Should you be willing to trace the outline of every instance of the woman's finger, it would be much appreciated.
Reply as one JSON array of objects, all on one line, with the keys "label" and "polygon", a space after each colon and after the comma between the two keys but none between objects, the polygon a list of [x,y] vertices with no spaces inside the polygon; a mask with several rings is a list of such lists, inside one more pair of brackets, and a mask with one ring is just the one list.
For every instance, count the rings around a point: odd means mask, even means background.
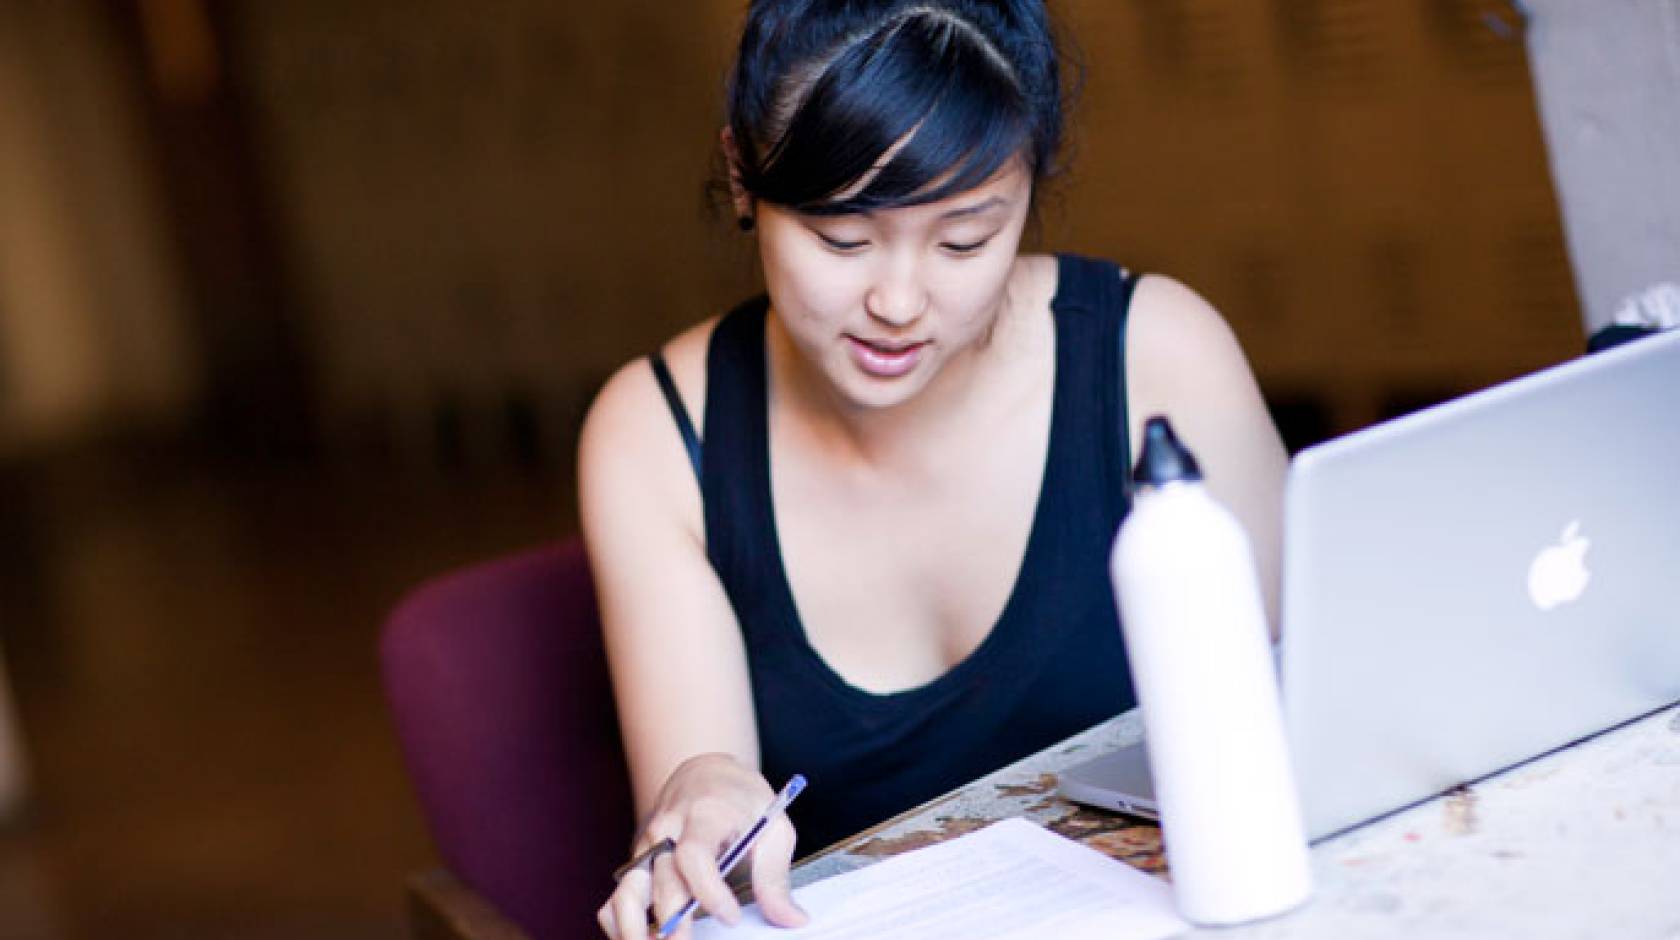
[{"label": "woman's finger", "polygon": [[649,820],[637,839],[632,850],[632,857],[637,856],[653,846],[668,839],[673,842],[680,840],[683,829],[683,819],[680,814],[671,812],[661,812]]},{"label": "woman's finger", "polygon": [[667,852],[655,859],[653,872],[652,907],[654,923],[661,924],[685,905],[690,897],[687,886],[677,869],[673,853]]},{"label": "woman's finger", "polygon": [[618,935],[615,925],[616,921],[613,912],[613,896],[609,898],[597,912],[597,921],[604,935],[612,940],[617,940]]},{"label": "woman's finger", "polygon": [[616,933],[611,935],[617,940],[649,940],[648,915],[652,878],[650,873],[643,869],[635,869],[625,875],[611,901],[611,916]]},{"label": "woman's finger", "polygon": [[717,870],[717,854],[709,848],[698,844],[679,845],[674,857],[675,863],[690,894],[706,912],[730,925],[738,923],[741,916],[740,905]]},{"label": "woman's finger", "polygon": [[738,923],[741,915],[739,903],[718,870],[718,857],[734,836],[733,826],[721,815],[692,818],[685,828],[686,838],[678,844],[673,860],[689,895],[707,912],[730,925]]},{"label": "woman's finger", "polygon": [[796,840],[795,830],[785,815],[778,815],[769,825],[756,844],[752,853],[752,866],[751,877],[754,896],[767,922],[782,927],[799,927],[808,922],[810,916],[792,899],[790,875]]}]

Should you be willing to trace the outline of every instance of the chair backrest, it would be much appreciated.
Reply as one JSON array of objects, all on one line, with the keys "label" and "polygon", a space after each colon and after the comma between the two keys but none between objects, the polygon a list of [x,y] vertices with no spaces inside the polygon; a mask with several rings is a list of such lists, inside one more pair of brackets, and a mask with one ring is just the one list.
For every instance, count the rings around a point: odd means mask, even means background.
[{"label": "chair backrest", "polygon": [[424,584],[399,604],[384,627],[379,648],[385,688],[407,765],[442,859],[454,874],[537,938],[583,936],[595,931],[593,913],[611,892],[610,869],[629,849],[633,812],[587,559],[576,540],[468,568]]}]

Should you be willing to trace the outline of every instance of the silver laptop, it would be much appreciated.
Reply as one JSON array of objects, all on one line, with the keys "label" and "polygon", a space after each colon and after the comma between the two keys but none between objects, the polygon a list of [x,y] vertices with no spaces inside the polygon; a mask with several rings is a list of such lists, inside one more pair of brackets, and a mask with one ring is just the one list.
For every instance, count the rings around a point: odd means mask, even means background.
[{"label": "silver laptop", "polygon": [[[1641,339],[1305,450],[1292,463],[1287,491],[1281,670],[1284,709],[1308,833],[1315,840],[1420,801],[1680,700],[1680,331]],[[1154,807],[1141,745],[1071,769],[1061,776],[1062,793],[1082,802],[1149,815]]]}]

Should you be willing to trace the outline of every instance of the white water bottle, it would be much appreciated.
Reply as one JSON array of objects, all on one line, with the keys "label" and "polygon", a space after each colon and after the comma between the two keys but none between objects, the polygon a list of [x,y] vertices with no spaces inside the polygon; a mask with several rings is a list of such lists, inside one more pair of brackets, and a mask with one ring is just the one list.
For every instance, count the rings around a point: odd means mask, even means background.
[{"label": "white water bottle", "polygon": [[1146,424],[1144,447],[1133,474],[1135,501],[1117,536],[1111,560],[1111,572],[1145,733],[1171,878],[1181,915],[1197,924],[1213,926],[1237,924],[1280,914],[1306,901],[1312,889],[1306,842],[1290,763],[1264,610],[1247,535],[1236,518],[1207,492],[1193,456],[1177,440],[1167,419],[1153,416]]}]

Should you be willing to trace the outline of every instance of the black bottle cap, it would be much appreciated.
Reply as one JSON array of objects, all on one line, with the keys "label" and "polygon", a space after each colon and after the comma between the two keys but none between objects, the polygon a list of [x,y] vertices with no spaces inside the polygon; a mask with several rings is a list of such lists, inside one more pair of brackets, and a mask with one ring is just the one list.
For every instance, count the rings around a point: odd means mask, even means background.
[{"label": "black bottle cap", "polygon": [[1148,419],[1144,430],[1142,451],[1133,470],[1132,477],[1134,484],[1141,486],[1159,486],[1174,482],[1191,482],[1203,480],[1203,476],[1193,455],[1177,438],[1168,419],[1163,416],[1155,416]]}]

